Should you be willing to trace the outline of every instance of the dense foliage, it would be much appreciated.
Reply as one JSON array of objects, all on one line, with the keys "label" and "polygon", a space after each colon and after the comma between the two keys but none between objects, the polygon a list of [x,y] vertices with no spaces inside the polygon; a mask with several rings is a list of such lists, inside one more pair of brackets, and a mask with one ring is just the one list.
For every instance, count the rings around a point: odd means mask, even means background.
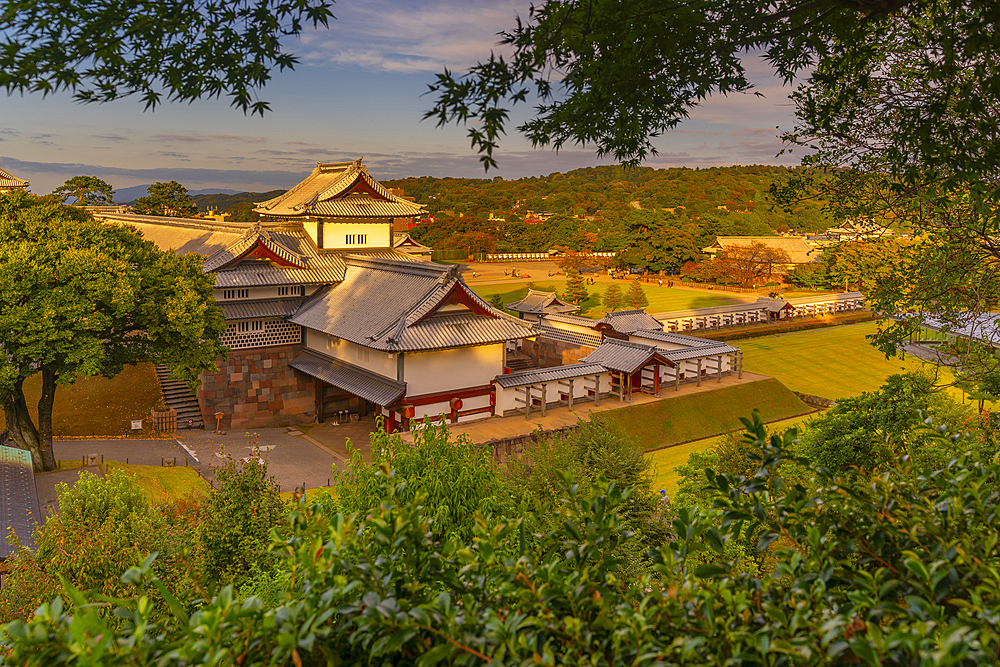
[{"label": "dense foliage", "polygon": [[73,176],[51,193],[63,198],[74,197],[73,205],[87,206],[96,205],[114,205],[114,189],[110,184],[95,176]]},{"label": "dense foliage", "polygon": [[262,114],[270,105],[255,95],[270,78],[270,71],[291,68],[297,61],[282,38],[298,36],[308,27],[326,26],[331,15],[331,2],[307,0],[238,0],[234,2],[200,4],[175,0],[129,0],[112,4],[97,1],[17,0],[5,2],[0,17],[0,29],[4,34],[0,60],[0,86],[9,93],[71,91],[77,101],[103,102],[138,94],[148,110],[165,100],[190,102],[201,97],[227,96],[236,107],[246,112]]},{"label": "dense foliage", "polygon": [[[211,297],[215,279],[202,271],[200,256],[162,251],[129,226],[101,224],[80,208],[63,206],[51,198],[40,198],[24,193],[12,193],[0,198],[0,349],[0,403],[5,411],[6,425],[20,447],[32,451],[36,469],[52,469],[52,408],[57,386],[71,384],[79,377],[99,375],[112,378],[127,364],[150,362],[168,365],[176,378],[195,382],[201,371],[211,369],[225,349],[218,341],[224,330],[224,318]],[[24,380],[39,373],[43,386],[35,425],[24,396]]]},{"label": "dense foliage", "polygon": [[[640,539],[628,520],[633,493],[601,475],[575,479],[577,455],[548,459],[567,468],[541,476],[558,479],[545,526],[530,514],[490,518],[478,513],[469,521],[473,538],[440,537],[424,494],[405,499],[407,482],[383,462],[374,478],[378,504],[359,514],[340,514],[303,500],[273,535],[272,551],[285,561],[282,592],[275,601],[236,597],[229,588],[195,606],[166,592],[151,558],[127,571],[121,581],[137,591],[96,599],[72,586],[26,621],[14,621],[5,628],[6,663],[31,665],[72,660],[90,664],[215,664],[224,656],[240,665],[275,664],[543,664],[979,665],[995,662],[1000,642],[993,620],[1000,610],[999,551],[993,524],[1000,499],[1000,465],[977,454],[959,455],[941,467],[927,468],[904,458],[871,477],[844,476],[816,467],[804,483],[786,483],[779,472],[789,463],[804,463],[794,455],[795,430],[769,437],[759,418],[747,422],[747,436],[757,464],[750,475],[703,472],[707,505],[679,508],[673,521],[674,538],[645,550],[650,566],[636,577],[618,556]],[[751,548],[770,564],[758,572],[726,552],[729,542],[755,535]],[[931,430],[943,445],[962,452],[964,439]],[[575,449],[602,461],[600,444]]]}]

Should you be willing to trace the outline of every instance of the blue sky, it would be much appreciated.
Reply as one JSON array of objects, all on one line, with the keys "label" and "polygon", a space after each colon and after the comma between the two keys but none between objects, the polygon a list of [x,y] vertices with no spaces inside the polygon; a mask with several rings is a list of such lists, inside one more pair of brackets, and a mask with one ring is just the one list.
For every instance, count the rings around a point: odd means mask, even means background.
[{"label": "blue sky", "polygon": [[[483,177],[483,172],[461,126],[437,128],[433,121],[420,121],[432,101],[423,94],[443,66],[462,71],[494,50],[498,31],[513,26],[515,15],[527,16],[529,1],[430,0],[418,3],[399,0],[340,0],[329,30],[311,31],[286,47],[302,60],[294,72],[277,73],[259,97],[272,103],[272,111],[263,118],[245,116],[222,100],[205,100],[190,104],[168,104],[146,113],[137,99],[127,98],[104,105],[78,105],[68,93],[5,97],[0,102],[0,166],[32,183],[31,191],[44,194],[76,174],[98,175],[117,188],[174,179],[193,189],[218,188],[259,191],[288,187],[305,177],[316,162],[364,158],[372,174],[381,179],[415,176]],[[657,141],[660,154],[646,163],[654,167],[697,167],[739,164],[797,164],[798,155],[775,157],[781,147],[775,127],[789,128],[793,121],[788,92],[759,58],[748,58],[747,66],[764,98],[750,94],[708,99],[681,127]],[[513,131],[498,152],[499,168],[488,175],[516,178],[614,162],[587,149],[535,150]]]}]

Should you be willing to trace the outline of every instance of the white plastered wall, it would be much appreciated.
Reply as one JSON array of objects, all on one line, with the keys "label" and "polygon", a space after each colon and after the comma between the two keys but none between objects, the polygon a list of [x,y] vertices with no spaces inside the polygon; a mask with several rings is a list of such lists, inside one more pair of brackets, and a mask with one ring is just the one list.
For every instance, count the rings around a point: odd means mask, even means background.
[{"label": "white plastered wall", "polygon": [[[502,373],[503,343],[444,350],[406,353],[404,357],[404,380],[407,384],[407,396],[412,397],[439,393],[456,392],[470,388],[490,385],[497,375]],[[438,403],[416,406],[414,419],[418,420],[428,416],[432,418],[450,413],[450,404],[446,398]],[[487,395],[463,398],[463,410],[489,407],[491,398]],[[473,415],[466,415],[459,418],[460,422],[489,417],[488,411]]]},{"label": "white plastered wall", "polygon": [[383,351],[373,350],[313,329],[306,328],[305,346],[309,349],[315,350],[326,355],[373,372],[395,381],[397,377],[397,365],[396,354]]},{"label": "white plastered wall", "polygon": [[[364,220],[331,221],[327,220],[323,224],[323,248],[330,249],[388,248],[392,246],[392,224],[384,221]],[[362,244],[356,243],[347,245],[347,235],[366,235],[366,242]]]},{"label": "white plastered wall", "polygon": [[[517,396],[524,397],[524,387],[503,388],[495,382],[497,397],[496,414],[501,415],[516,409],[523,409],[523,403],[517,403]],[[592,376],[574,379],[573,393],[574,399],[593,399],[589,389],[594,386]],[[553,404],[560,400],[562,395],[567,392],[566,381],[560,387],[560,381],[555,380],[544,383],[547,404]],[[608,371],[599,375],[599,386],[602,397],[610,392],[611,384],[611,375]],[[536,386],[532,391],[532,398],[540,398],[541,394],[540,386]],[[539,406],[533,406],[533,410],[537,410]]]}]

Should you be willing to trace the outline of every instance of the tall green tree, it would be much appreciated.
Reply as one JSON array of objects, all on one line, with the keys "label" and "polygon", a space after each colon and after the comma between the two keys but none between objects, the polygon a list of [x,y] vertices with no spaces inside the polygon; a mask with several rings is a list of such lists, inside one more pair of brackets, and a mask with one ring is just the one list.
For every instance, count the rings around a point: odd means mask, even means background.
[{"label": "tall green tree", "polygon": [[114,190],[112,186],[98,177],[81,175],[70,178],[65,183],[54,190],[52,194],[59,196],[64,200],[70,196],[75,197],[74,205],[84,206],[97,205],[114,205]]},{"label": "tall green tree", "polygon": [[0,86],[9,93],[70,91],[79,102],[104,102],[137,94],[148,110],[167,100],[189,102],[199,98],[225,96],[241,111],[262,115],[271,106],[255,94],[269,79],[273,70],[291,69],[298,61],[288,48],[288,38],[296,38],[308,27],[326,26],[332,15],[333,0],[238,0],[216,3],[197,3],[180,0],[124,0],[115,4],[91,0],[9,0],[0,10],[0,29],[5,47],[0,50]]},{"label": "tall green tree", "polygon": [[628,290],[625,295],[624,300],[633,309],[643,308],[649,305],[648,299],[641,285],[639,280],[632,280]]},{"label": "tall green tree", "polygon": [[[150,362],[170,365],[173,377],[195,384],[201,371],[215,368],[215,359],[227,351],[218,340],[224,330],[224,317],[212,299],[214,279],[201,271],[201,258],[192,254],[182,256],[160,250],[131,227],[98,223],[87,212],[23,193],[15,193],[0,199],[0,350],[0,398],[7,426],[19,447],[30,450],[37,470],[51,470],[55,464],[52,448],[52,411],[57,387],[90,376],[114,377],[127,364]],[[31,418],[24,391],[24,381],[36,374],[42,377],[37,426]]]},{"label": "tall green tree", "polygon": [[566,269],[567,279],[566,290],[563,297],[567,301],[578,305],[582,304],[588,297],[588,292],[585,285],[584,277],[580,271],[573,269]]},{"label": "tall green tree", "polygon": [[602,303],[605,308],[612,312],[620,308],[623,302],[623,297],[621,287],[616,283],[611,283],[605,290]]},{"label": "tall green tree", "polygon": [[176,181],[152,183],[147,189],[148,195],[136,199],[133,204],[133,208],[136,213],[148,215],[184,217],[194,216],[198,210],[197,205],[189,198],[187,189]]}]

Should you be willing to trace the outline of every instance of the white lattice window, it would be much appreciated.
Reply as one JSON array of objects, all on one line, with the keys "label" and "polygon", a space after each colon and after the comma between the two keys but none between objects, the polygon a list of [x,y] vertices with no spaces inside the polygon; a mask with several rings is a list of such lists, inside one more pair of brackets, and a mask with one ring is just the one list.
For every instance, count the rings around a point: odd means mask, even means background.
[{"label": "white lattice window", "polygon": [[367,243],[367,234],[347,234],[346,237],[345,245],[363,245]]},{"label": "white lattice window", "polygon": [[232,349],[239,349],[294,344],[301,342],[301,327],[280,319],[271,320],[247,320],[227,323],[226,332],[220,339],[221,343]]},{"label": "white lattice window", "polygon": [[278,287],[277,288],[277,296],[288,296],[289,292],[289,287],[287,286],[280,286]]},{"label": "white lattice window", "polygon": [[232,289],[228,290],[223,290],[223,299],[244,299],[248,298],[249,289]]}]

